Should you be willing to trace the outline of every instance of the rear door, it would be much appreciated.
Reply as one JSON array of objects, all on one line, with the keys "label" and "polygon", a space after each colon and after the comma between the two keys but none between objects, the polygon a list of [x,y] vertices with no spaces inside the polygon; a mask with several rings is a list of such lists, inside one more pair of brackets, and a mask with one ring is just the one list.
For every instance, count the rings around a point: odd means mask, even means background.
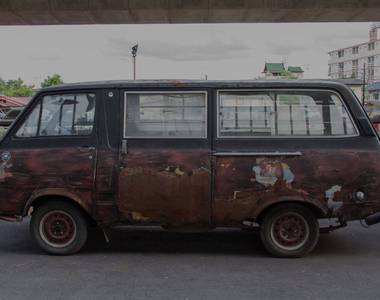
[{"label": "rear door", "polygon": [[211,180],[211,173],[210,160],[211,150],[208,125],[208,93],[204,90],[188,90],[184,91],[166,90],[156,91],[125,91],[122,111],[124,112],[123,125],[124,130],[120,148],[121,170],[119,176],[119,188],[118,207],[123,217],[133,223],[156,223],[169,227],[208,227],[210,222]]}]

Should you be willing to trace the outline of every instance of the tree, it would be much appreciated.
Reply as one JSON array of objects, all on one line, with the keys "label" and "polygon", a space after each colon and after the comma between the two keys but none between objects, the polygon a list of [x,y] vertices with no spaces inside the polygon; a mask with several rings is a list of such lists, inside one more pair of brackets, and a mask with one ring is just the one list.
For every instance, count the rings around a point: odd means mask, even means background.
[{"label": "tree", "polygon": [[33,86],[32,86],[25,84],[21,78],[19,78],[15,80],[8,80],[6,81],[0,78],[0,94],[2,94],[6,96],[11,96],[15,97],[20,96],[18,97],[27,96],[32,96],[34,92],[33,90]]},{"label": "tree", "polygon": [[51,86],[63,84],[64,83],[62,79],[61,75],[57,74],[53,74],[52,76],[48,76],[41,84],[42,89],[43,88]]}]

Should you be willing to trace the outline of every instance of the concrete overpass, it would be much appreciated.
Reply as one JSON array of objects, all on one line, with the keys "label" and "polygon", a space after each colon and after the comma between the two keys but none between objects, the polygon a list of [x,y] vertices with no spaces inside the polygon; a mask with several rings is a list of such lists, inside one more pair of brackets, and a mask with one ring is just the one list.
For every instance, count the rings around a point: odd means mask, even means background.
[{"label": "concrete overpass", "polygon": [[380,0],[0,0],[0,25],[40,25],[63,24],[127,24],[150,23],[217,23],[236,22],[240,23],[249,22],[301,22],[380,21]]}]

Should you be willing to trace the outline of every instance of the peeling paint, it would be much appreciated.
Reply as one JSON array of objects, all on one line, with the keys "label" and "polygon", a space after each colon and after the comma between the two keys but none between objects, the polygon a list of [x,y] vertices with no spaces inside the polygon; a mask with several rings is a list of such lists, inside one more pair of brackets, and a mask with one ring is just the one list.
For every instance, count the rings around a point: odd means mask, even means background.
[{"label": "peeling paint", "polygon": [[233,195],[233,199],[236,200],[237,198],[237,194],[241,191],[234,191]]},{"label": "peeling paint", "polygon": [[176,166],[168,166],[165,168],[165,172],[171,173],[177,176],[183,176],[185,173],[186,172],[182,171],[180,167]]},{"label": "peeling paint", "polygon": [[255,174],[255,179],[253,179],[266,187],[275,185],[278,180],[283,180],[289,187],[294,180],[295,176],[288,165],[288,164],[282,162],[277,160],[270,161],[263,158],[256,158],[256,165],[252,169]]},{"label": "peeling paint", "polygon": [[142,215],[140,212],[132,212],[131,215],[133,220],[135,221],[142,222],[147,221],[151,218]]},{"label": "peeling paint", "polygon": [[329,189],[325,191],[325,196],[327,199],[327,206],[335,212],[336,210],[340,209],[343,204],[343,202],[341,201],[334,201],[335,193],[340,192],[342,189],[343,188],[339,185],[334,185]]}]

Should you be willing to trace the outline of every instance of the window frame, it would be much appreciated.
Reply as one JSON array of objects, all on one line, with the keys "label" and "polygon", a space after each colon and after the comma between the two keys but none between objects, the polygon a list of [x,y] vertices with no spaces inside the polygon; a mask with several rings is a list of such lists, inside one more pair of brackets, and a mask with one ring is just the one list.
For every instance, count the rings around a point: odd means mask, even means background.
[{"label": "window frame", "polygon": [[[67,90],[62,91],[42,93],[37,95],[35,99],[30,102],[30,103],[18,117],[20,117],[15,120],[17,121],[12,128],[11,139],[14,140],[26,140],[31,139],[35,140],[44,139],[74,139],[87,138],[95,136],[97,131],[97,122],[98,114],[100,97],[98,91],[94,89],[94,90]],[[90,134],[84,135],[39,135],[31,136],[25,137],[16,135],[18,131],[31,114],[36,107],[41,103],[40,112],[39,110],[38,131],[40,126],[42,114],[43,107],[42,102],[44,97],[62,95],[78,95],[81,94],[95,94],[95,110],[92,130]]]},{"label": "window frame", "polygon": [[[191,140],[208,140],[208,91],[204,90],[190,90],[186,91],[182,90],[152,90],[147,91],[141,90],[137,90],[135,91],[124,91],[124,96],[123,103],[124,101],[123,116],[123,136],[122,134],[123,139],[128,139],[147,140],[151,139],[158,140],[172,139]],[[205,102],[205,110],[204,115],[205,119],[204,137],[178,136],[153,137],[141,136],[127,136],[127,118],[126,120],[127,113],[127,98],[128,94],[202,94],[206,97],[204,98]]]},{"label": "window frame", "polygon": [[[296,88],[290,89],[273,89],[267,88],[269,89],[217,89],[216,94],[216,139],[220,140],[239,139],[257,139],[255,140],[264,139],[311,139],[315,138],[320,139],[337,139],[357,137],[360,136],[360,132],[349,108],[340,94],[334,90],[328,89],[300,89]],[[351,135],[338,135],[334,136],[316,135],[311,135],[297,136],[293,135],[261,136],[220,136],[220,116],[219,112],[220,106],[220,94],[224,92],[262,92],[266,93],[293,92],[312,92],[314,91],[319,91],[330,92],[338,97],[346,111],[353,125],[354,129],[356,133]]]}]

